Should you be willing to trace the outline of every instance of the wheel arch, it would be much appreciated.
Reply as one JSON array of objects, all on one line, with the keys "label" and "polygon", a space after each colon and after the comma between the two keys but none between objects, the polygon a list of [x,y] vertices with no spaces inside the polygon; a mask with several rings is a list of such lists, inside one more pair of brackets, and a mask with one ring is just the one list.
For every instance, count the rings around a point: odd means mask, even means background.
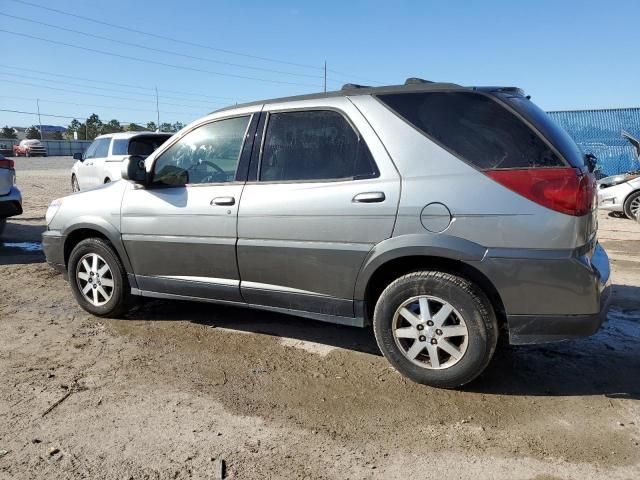
[{"label": "wheel arch", "polygon": [[74,247],[81,241],[85,239],[94,237],[103,239],[109,242],[113,247],[116,253],[123,265],[127,273],[132,273],[131,264],[124,248],[120,234],[115,227],[104,220],[97,218],[91,220],[83,219],[67,229],[62,233],[65,239],[63,248],[65,265],[68,265],[69,258]]},{"label": "wheel arch", "polygon": [[472,242],[460,238],[443,235],[407,235],[408,238],[396,237],[403,240],[390,239],[377,245],[369,254],[357,279],[354,298],[363,302],[365,322],[370,322],[376,302],[383,290],[394,280],[405,274],[419,270],[436,270],[463,276],[480,287],[488,298],[494,308],[500,327],[506,327],[506,315],[502,299],[494,284],[486,275],[472,264],[482,261],[486,253],[486,248]]}]

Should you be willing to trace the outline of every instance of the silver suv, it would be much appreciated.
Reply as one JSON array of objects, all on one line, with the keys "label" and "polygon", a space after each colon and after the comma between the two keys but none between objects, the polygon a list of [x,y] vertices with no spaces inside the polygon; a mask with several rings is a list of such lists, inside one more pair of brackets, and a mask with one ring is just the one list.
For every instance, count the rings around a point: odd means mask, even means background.
[{"label": "silver suv", "polygon": [[383,355],[403,374],[420,383],[451,388],[470,382],[487,367],[501,334],[513,344],[553,341],[591,335],[599,328],[608,303],[609,259],[597,241],[594,178],[576,144],[517,88],[469,87],[411,79],[405,85],[370,88],[350,84],[337,92],[263,101],[220,110],[187,126],[145,160],[132,156],[123,163],[123,181],[53,201],[42,243],[49,263],[66,273],[80,306],[98,316],[122,315],[132,296],[195,300],[248,306],[329,322],[363,327],[371,324]]}]

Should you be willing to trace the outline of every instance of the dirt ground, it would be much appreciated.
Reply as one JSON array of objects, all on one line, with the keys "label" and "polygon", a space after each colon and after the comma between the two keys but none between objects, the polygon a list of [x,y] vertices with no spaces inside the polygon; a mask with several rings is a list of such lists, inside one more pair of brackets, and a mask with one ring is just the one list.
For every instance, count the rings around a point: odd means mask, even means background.
[{"label": "dirt ground", "polygon": [[600,239],[611,256],[615,289],[609,320],[599,333],[589,339],[545,346],[508,347],[498,352],[486,373],[462,391],[445,391],[412,384],[391,369],[379,353],[371,331],[325,324],[283,315],[197,303],[154,301],[141,302],[122,320],[98,319],[79,309],[64,278],[45,264],[37,242],[44,227],[43,214],[50,201],[69,192],[70,158],[17,159],[18,182],[24,194],[25,214],[9,221],[0,254],[0,479],[46,478],[145,479],[217,478],[220,458],[225,461],[226,478],[253,479],[286,478],[333,479],[357,478],[522,479],[640,479],[640,225],[600,213]]}]

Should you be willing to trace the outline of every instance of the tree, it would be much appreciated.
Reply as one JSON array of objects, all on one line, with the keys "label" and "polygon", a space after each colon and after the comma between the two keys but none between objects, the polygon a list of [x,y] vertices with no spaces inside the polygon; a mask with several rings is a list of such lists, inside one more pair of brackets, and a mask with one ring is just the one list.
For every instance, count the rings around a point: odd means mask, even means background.
[{"label": "tree", "polygon": [[84,125],[76,119],[73,119],[71,123],[68,126],[65,135],[69,140],[74,139],[74,132],[77,132],[77,139],[85,139]]},{"label": "tree", "polygon": [[168,123],[169,122],[165,122],[161,124],[159,130],[162,132],[174,132],[172,124]]},{"label": "tree", "polygon": [[184,124],[181,122],[178,121],[174,123],[172,129],[173,132],[177,132],[184,128]]},{"label": "tree", "polygon": [[31,126],[33,127],[28,127],[25,132],[25,135],[26,139],[41,139],[40,132],[37,127]]},{"label": "tree", "polygon": [[134,123],[130,123],[126,128],[127,131],[135,131],[133,132],[143,131],[144,129],[145,128],[141,126]]},{"label": "tree", "polygon": [[123,131],[123,130],[120,124],[117,120],[113,119],[107,123],[102,125],[101,132],[103,134],[110,133],[114,133]]},{"label": "tree", "polygon": [[6,125],[2,128],[2,131],[0,135],[3,138],[12,139],[16,139],[17,137],[16,133],[14,129]]},{"label": "tree", "polygon": [[93,114],[85,121],[86,131],[86,136],[88,140],[92,140],[102,132],[103,124],[98,115]]},{"label": "tree", "polygon": [[54,131],[46,135],[47,138],[54,140],[63,140],[63,138],[62,133],[58,131]]},{"label": "tree", "polygon": [[156,131],[157,129],[156,123],[152,121],[151,121],[147,123],[146,128],[147,130],[152,131]]}]

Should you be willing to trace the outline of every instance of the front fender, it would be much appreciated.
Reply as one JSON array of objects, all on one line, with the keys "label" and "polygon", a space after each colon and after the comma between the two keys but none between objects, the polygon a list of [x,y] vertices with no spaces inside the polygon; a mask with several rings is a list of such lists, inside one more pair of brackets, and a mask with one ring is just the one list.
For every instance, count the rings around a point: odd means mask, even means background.
[{"label": "front fender", "polygon": [[106,220],[98,216],[86,215],[74,218],[73,224],[65,226],[61,233],[65,239],[65,251],[70,237],[73,236],[73,232],[84,229],[93,230],[105,236],[116,250],[127,272],[132,273],[132,267],[123,244],[120,232],[117,227]]},{"label": "front fender", "polygon": [[453,236],[438,234],[424,234],[420,233],[392,237],[379,243],[369,252],[357,277],[354,295],[354,299],[362,301],[365,297],[365,291],[370,279],[379,267],[392,260],[399,258],[411,256],[428,256],[444,258],[466,262],[481,261],[487,252],[487,248],[473,242]]}]

